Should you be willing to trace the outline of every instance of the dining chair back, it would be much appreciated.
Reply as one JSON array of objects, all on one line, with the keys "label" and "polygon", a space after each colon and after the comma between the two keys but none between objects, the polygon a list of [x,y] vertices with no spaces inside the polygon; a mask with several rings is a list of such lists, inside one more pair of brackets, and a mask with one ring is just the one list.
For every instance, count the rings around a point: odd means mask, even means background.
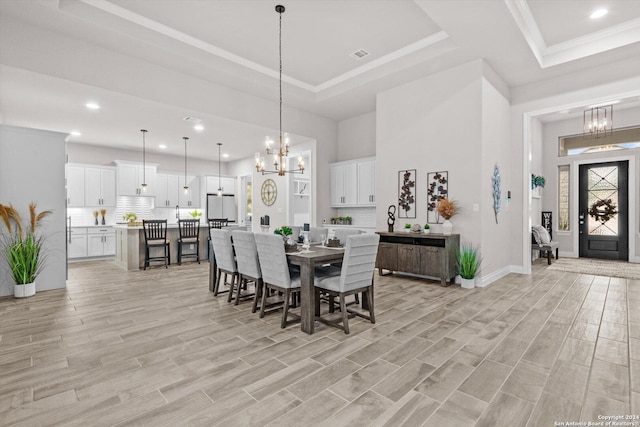
[{"label": "dining chair back", "polygon": [[[231,232],[234,249],[236,255],[237,269],[240,276],[239,282],[245,286],[248,281],[253,281],[255,285],[254,299],[253,303],[252,312],[257,311],[258,299],[261,295],[262,289],[262,275],[259,262],[257,248],[253,232],[248,231],[234,230]],[[235,304],[237,305],[241,297],[241,290],[242,286],[238,286],[236,300]],[[248,297],[252,295],[246,295],[243,297]]]},{"label": "dining chair back", "polygon": [[295,241],[296,243],[298,240],[303,227],[299,226],[286,226],[292,229],[292,233],[289,237]]},{"label": "dining chair back", "polygon": [[328,228],[320,227],[310,227],[309,236],[309,243],[311,244],[315,244],[320,243],[324,240],[326,241],[328,234]]},{"label": "dining chair back", "polygon": [[[145,271],[152,261],[164,261],[165,269],[170,263],[170,246],[168,241],[167,243],[167,220],[143,220],[143,229],[145,241],[145,250],[144,269]],[[163,251],[163,256],[151,256],[150,253],[151,249],[158,249],[160,247]]]},{"label": "dining chair back", "polygon": [[[194,258],[200,264],[199,240],[200,226],[200,219],[179,219],[178,222],[179,233],[178,246],[178,264],[181,265],[183,258]],[[195,245],[194,252],[184,253],[184,245]]]},{"label": "dining chair back", "polygon": [[361,234],[363,232],[359,229],[353,228],[336,228],[335,231],[335,237],[339,239],[341,244],[345,246],[348,236]]},{"label": "dining chair back", "polygon": [[[314,285],[318,294],[320,290],[325,292],[332,298],[330,304],[330,311],[332,311],[333,303],[333,297],[339,297],[340,309],[342,313],[342,328],[346,334],[349,334],[348,318],[349,314],[360,316],[375,323],[373,291],[373,277],[380,236],[376,234],[367,234],[351,235],[347,237],[345,251],[340,275],[320,279]],[[367,307],[369,312],[368,316],[358,311],[350,310],[346,306],[345,296],[362,292],[366,294],[366,305],[363,299],[363,307]],[[337,322],[319,319],[325,323],[335,326],[340,327]]]},{"label": "dining chair back", "polygon": [[[210,235],[213,249],[218,271],[216,282],[214,286],[214,296],[219,293],[221,274],[225,272],[225,281],[224,283],[230,286],[230,290],[232,290],[238,273],[231,237],[231,232],[223,229],[210,229]],[[226,279],[229,274],[233,275],[230,283],[226,283]]]}]

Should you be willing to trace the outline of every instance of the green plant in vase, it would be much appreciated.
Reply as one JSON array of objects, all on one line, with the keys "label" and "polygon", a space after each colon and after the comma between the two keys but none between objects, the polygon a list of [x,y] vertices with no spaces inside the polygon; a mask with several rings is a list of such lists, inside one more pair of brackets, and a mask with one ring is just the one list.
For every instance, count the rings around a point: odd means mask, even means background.
[{"label": "green plant in vase", "polygon": [[44,240],[42,236],[37,234],[37,228],[45,217],[52,213],[51,211],[36,212],[36,205],[32,202],[29,206],[30,219],[29,224],[23,224],[19,214],[13,207],[0,204],[0,214],[8,233],[3,233],[0,242],[0,246],[10,269],[15,284],[13,293],[17,297],[26,297],[35,294],[35,281],[44,264],[45,256],[42,251]]},{"label": "green plant in vase", "polygon": [[197,219],[201,217],[202,213],[200,210],[199,212],[196,208],[196,210],[189,212],[189,214],[192,218]]},{"label": "green plant in vase", "polygon": [[412,224],[408,223],[406,223],[404,227],[405,228],[405,232],[410,232],[412,227]]},{"label": "green plant in vase", "polygon": [[425,224],[424,227],[424,233],[427,234],[430,232],[430,226],[429,224]]},{"label": "green plant in vase", "polygon": [[466,245],[462,244],[456,255],[456,262],[458,273],[462,279],[462,288],[474,288],[474,280],[480,266],[481,261],[477,249],[471,245]]}]

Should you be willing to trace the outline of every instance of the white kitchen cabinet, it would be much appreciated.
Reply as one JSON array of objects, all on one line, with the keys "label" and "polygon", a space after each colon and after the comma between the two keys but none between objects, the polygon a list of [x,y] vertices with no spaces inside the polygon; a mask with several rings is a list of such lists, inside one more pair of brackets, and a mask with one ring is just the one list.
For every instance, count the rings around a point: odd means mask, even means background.
[{"label": "white kitchen cabinet", "polygon": [[[142,163],[131,162],[115,161],[117,168],[117,196],[155,196],[156,187],[157,165],[149,165],[148,163],[144,169]],[[147,189],[143,192],[142,184],[147,183]]]},{"label": "white kitchen cabinet", "polygon": [[[221,177],[220,179],[222,190],[223,188],[223,194],[230,195],[235,195],[235,183],[236,179],[232,177]],[[219,186],[218,182],[218,177],[208,176],[206,178],[206,190],[207,194],[217,194]]]},{"label": "white kitchen cabinet", "polygon": [[99,228],[89,228],[87,232],[87,256],[90,257],[115,255],[115,233],[112,227],[101,227]]},{"label": "white kitchen cabinet", "polygon": [[179,175],[163,174],[158,174],[156,182],[156,200],[155,207],[174,207],[179,205],[180,180]]},{"label": "white kitchen cabinet", "polygon": [[84,176],[85,188],[85,206],[116,206],[116,172],[114,168],[108,167],[86,167]]},{"label": "white kitchen cabinet", "polygon": [[83,207],[85,204],[85,168],[81,166],[67,165],[67,207]]},{"label": "white kitchen cabinet", "polygon": [[182,208],[200,208],[200,182],[199,177],[193,176],[186,176],[186,185],[189,187],[186,193],[184,190],[185,182],[185,176],[179,176],[179,206]]},{"label": "white kitchen cabinet", "polygon": [[357,163],[348,162],[346,163],[338,163],[330,165],[331,175],[330,173],[331,183],[331,205],[334,207],[338,207],[353,206],[357,204]]},{"label": "white kitchen cabinet", "polygon": [[357,177],[358,191],[357,204],[363,206],[375,206],[375,160],[369,160],[365,161],[357,162]]},{"label": "white kitchen cabinet", "polygon": [[80,227],[73,227],[67,230],[67,257],[70,259],[79,258],[83,258],[87,256],[87,233],[86,228]]}]

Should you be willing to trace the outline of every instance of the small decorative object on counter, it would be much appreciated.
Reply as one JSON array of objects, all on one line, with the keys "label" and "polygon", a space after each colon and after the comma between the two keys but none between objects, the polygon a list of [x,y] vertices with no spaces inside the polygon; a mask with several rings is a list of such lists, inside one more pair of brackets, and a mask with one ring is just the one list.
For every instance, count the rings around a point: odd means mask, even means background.
[{"label": "small decorative object on counter", "polygon": [[94,212],[93,210],[94,221],[94,225],[99,225],[98,219],[99,213],[99,211],[95,210]]},{"label": "small decorative object on counter", "polygon": [[137,216],[135,213],[131,212],[127,212],[123,217],[124,220],[127,221],[127,222],[129,226],[133,226],[136,225]]},{"label": "small decorative object on counter", "polygon": [[101,222],[102,225],[106,225],[105,214],[106,216],[106,209],[101,209],[100,211],[102,219]]},{"label": "small decorative object on counter", "polygon": [[346,216],[345,218],[344,216],[345,224],[348,225],[352,225],[352,217],[348,216]]},{"label": "small decorative object on counter", "polygon": [[387,222],[388,226],[388,232],[392,233],[394,230],[395,219],[396,207],[395,205],[390,205],[388,209],[388,218]]},{"label": "small decorative object on counter", "polygon": [[189,214],[192,218],[196,219],[201,217],[202,213],[196,209],[196,210],[189,212]]},{"label": "small decorative object on counter", "polygon": [[405,232],[411,232],[412,226],[410,223],[406,223],[405,226]]},{"label": "small decorative object on counter", "polygon": [[424,226],[424,230],[423,230],[425,234],[428,234],[430,231],[430,226],[429,224],[425,224]]}]

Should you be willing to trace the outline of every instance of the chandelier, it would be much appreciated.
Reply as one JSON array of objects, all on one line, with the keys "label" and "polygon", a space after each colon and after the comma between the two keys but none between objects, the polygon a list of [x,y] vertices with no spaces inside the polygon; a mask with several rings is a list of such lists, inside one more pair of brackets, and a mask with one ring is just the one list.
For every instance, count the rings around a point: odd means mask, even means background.
[{"label": "chandelier", "polygon": [[613,112],[613,105],[606,105],[602,106],[596,106],[583,111],[583,137],[588,137],[599,138],[611,135],[613,128],[612,124]]},{"label": "chandelier", "polygon": [[278,5],[274,8],[279,15],[279,146],[277,150],[271,148],[273,141],[268,137],[266,141],[266,155],[274,155],[274,170],[265,170],[265,161],[261,159],[260,153],[256,153],[256,170],[263,174],[277,174],[282,177],[287,173],[304,173],[304,163],[301,157],[298,158],[297,169],[287,170],[287,165],[286,163],[289,150],[288,138],[283,138],[282,125],[282,15],[286,9],[283,5]]}]

